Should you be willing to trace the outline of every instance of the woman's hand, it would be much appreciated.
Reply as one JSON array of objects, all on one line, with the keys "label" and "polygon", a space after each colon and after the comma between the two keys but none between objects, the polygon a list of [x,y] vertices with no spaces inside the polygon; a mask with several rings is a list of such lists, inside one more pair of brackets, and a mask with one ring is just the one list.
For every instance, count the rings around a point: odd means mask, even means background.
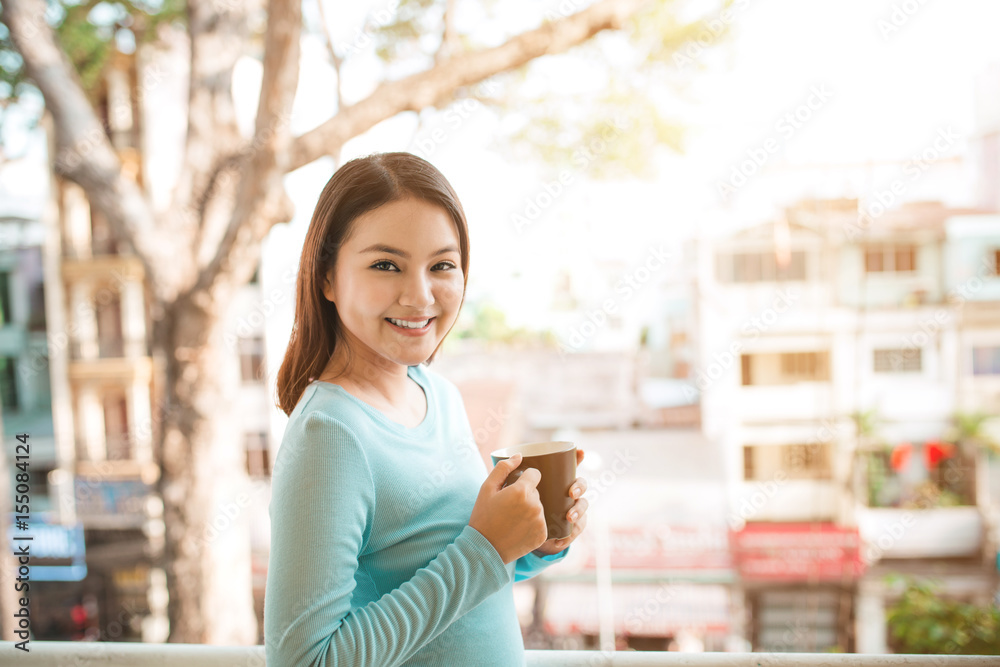
[{"label": "woman's hand", "polygon": [[[572,528],[570,536],[558,539],[549,539],[538,548],[531,552],[538,556],[554,555],[562,551],[580,535],[586,526],[586,512],[589,506],[589,502],[581,496],[587,491],[587,483],[585,479],[578,477],[570,487],[569,495],[577,500],[567,514],[567,519],[571,522]],[[577,466],[583,461],[585,451],[577,449]]]},{"label": "woman's hand", "polygon": [[546,525],[543,508],[536,488],[542,476],[536,468],[527,468],[512,485],[504,487],[505,479],[521,464],[522,454],[515,454],[509,458],[498,462],[482,485],[468,524],[484,536],[494,547],[505,564],[509,563],[530,552],[534,546],[542,543],[546,536]]}]

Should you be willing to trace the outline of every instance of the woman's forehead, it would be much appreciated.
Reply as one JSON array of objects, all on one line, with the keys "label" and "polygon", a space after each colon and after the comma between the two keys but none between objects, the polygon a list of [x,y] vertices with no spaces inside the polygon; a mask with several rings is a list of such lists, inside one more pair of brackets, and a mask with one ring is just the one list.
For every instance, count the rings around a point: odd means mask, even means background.
[{"label": "woman's forehead", "polygon": [[397,200],[361,215],[355,220],[345,246],[350,246],[353,251],[360,252],[369,250],[386,252],[386,247],[423,253],[429,251],[434,252],[450,245],[454,246],[455,252],[459,251],[459,237],[455,222],[443,207],[418,200]]}]

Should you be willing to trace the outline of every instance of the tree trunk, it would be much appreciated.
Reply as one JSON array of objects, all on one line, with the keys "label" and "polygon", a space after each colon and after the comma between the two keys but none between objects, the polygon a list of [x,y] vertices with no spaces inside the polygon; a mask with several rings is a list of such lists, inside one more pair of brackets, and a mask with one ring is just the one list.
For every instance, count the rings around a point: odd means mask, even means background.
[{"label": "tree trunk", "polygon": [[164,503],[165,539],[171,642],[228,645],[257,644],[258,630],[252,596],[248,502],[250,487],[230,399],[238,378],[237,355],[224,345],[220,309],[214,304],[198,305],[188,297],[167,308],[167,315],[154,326],[155,354],[164,361],[166,379],[160,431],[161,473],[159,488]]}]

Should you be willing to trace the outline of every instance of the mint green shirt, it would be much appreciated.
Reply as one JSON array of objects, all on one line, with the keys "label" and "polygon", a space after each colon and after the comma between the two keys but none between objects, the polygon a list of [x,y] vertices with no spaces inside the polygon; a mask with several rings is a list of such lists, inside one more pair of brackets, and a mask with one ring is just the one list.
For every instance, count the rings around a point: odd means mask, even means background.
[{"label": "mint green shirt", "polygon": [[481,665],[524,665],[524,646],[512,594],[513,583],[533,577],[569,551],[544,557],[529,554],[506,565],[489,541],[467,523],[488,470],[476,446],[460,394],[452,383],[422,366],[410,366],[407,373],[424,389],[428,408],[424,421],[412,429],[395,422],[337,385],[317,381],[309,385],[290,416],[274,466],[270,507],[271,541],[264,607],[265,644],[268,667],[304,666]]}]

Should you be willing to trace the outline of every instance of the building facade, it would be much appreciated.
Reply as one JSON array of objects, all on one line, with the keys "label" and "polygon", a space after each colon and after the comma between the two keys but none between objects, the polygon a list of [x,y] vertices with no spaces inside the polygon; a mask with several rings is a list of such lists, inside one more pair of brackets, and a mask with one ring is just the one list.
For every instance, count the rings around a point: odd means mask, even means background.
[{"label": "building facade", "polygon": [[982,602],[996,587],[994,523],[988,491],[985,448],[957,438],[955,426],[976,410],[993,410],[993,351],[1000,329],[989,315],[996,301],[994,216],[949,210],[935,203],[913,203],[872,217],[855,200],[802,201],[768,223],[700,244],[698,280],[701,363],[693,381],[700,393],[705,433],[725,443],[732,502],[730,510],[734,555],[746,594],[747,636],[756,650],[886,652],[889,648],[884,610],[902,591],[884,582],[889,572],[940,578],[945,594]]}]

